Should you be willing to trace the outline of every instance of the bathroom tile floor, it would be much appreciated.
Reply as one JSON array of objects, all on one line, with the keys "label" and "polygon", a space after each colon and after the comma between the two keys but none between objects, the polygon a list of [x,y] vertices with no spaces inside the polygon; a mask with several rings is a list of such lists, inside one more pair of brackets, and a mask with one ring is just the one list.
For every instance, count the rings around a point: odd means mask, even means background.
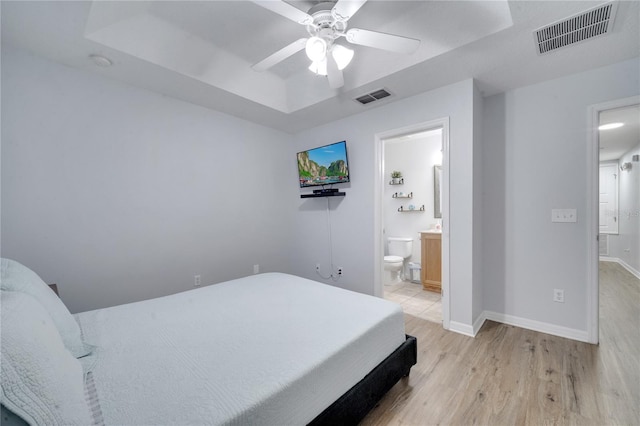
[{"label": "bathroom tile floor", "polygon": [[437,293],[423,290],[422,284],[405,281],[401,281],[393,284],[385,284],[384,289],[384,298],[397,303],[401,305],[405,314],[411,315],[428,321],[442,323],[442,312],[441,295]]}]

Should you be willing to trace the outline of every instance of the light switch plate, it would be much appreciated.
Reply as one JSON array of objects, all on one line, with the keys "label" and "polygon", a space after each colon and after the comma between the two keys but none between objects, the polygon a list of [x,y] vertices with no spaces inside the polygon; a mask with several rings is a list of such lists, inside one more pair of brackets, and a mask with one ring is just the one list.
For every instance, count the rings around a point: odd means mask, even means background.
[{"label": "light switch plate", "polygon": [[577,222],[577,209],[552,209],[552,222]]}]

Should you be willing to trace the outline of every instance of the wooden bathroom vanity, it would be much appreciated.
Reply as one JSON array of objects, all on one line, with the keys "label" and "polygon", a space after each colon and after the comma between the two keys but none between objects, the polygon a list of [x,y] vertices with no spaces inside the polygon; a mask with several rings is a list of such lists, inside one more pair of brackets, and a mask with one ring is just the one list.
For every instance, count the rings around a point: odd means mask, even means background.
[{"label": "wooden bathroom vanity", "polygon": [[421,232],[421,281],[424,289],[430,291],[441,293],[441,283],[442,279],[441,266],[441,231],[434,230]]}]

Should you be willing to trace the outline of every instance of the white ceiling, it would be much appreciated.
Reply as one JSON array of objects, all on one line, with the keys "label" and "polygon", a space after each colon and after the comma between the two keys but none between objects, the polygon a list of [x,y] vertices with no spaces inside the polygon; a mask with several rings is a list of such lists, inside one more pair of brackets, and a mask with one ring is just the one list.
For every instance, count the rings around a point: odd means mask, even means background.
[{"label": "white ceiling", "polygon": [[[25,48],[45,57],[72,67],[89,70],[105,76],[292,133],[319,125],[409,96],[469,78],[474,78],[485,96],[545,80],[637,57],[640,51],[639,1],[620,1],[613,33],[541,56],[536,53],[532,32],[536,29],[603,3],[599,1],[385,1],[369,0],[349,22],[349,28],[362,28],[421,39],[420,49],[412,55],[403,55],[354,45],[355,57],[344,71],[345,86],[337,90],[330,89],[325,78],[316,76],[307,70],[308,61],[302,51],[263,73],[254,72],[250,66],[299,38],[307,36],[305,28],[251,2],[243,1],[94,1],[5,1],[1,3],[2,25],[2,43]],[[393,96],[366,106],[356,103],[353,98],[382,87],[388,89]],[[89,59],[90,54],[104,55],[115,63],[109,68],[97,68]],[[314,1],[291,1],[299,9],[307,11]]]}]

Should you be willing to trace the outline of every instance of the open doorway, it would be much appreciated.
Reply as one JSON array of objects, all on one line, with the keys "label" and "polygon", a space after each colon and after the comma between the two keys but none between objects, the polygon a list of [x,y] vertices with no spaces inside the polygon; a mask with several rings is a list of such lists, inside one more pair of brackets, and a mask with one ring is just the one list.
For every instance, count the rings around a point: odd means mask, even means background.
[{"label": "open doorway", "polygon": [[[589,341],[597,344],[605,333],[620,329],[622,321],[612,320],[617,314],[624,314],[625,301],[636,299],[633,295],[624,296],[626,287],[633,292],[640,275],[640,97],[634,97],[594,106],[591,110],[593,155],[591,171],[593,186],[591,193],[592,218],[591,227],[596,243],[592,249],[590,272],[590,320]],[[604,323],[600,321],[600,317],[607,319]]]},{"label": "open doorway", "polygon": [[[444,328],[449,328],[448,267],[448,213],[448,118],[394,130],[376,135],[378,175],[376,190],[376,248],[376,295],[399,303],[406,313],[429,321],[442,323]],[[427,241],[423,238],[427,236],[431,238]]]}]

